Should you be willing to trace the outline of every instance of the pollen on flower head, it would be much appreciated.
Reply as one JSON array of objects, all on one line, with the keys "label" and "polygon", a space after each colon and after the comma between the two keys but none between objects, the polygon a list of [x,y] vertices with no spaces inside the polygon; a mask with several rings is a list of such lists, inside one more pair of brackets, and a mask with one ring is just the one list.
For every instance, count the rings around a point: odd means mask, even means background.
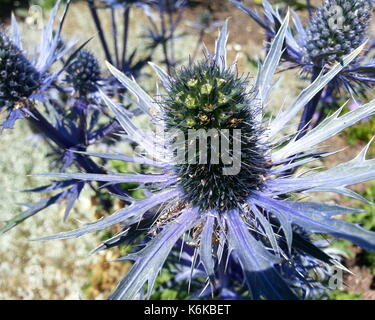
[{"label": "pollen on flower head", "polygon": [[366,31],[370,22],[371,18],[372,5],[371,0],[325,0],[323,5],[318,9],[313,17],[307,30],[307,36],[305,44],[306,55],[306,59],[321,67],[325,64],[340,60],[340,58],[354,50],[364,42],[366,35]]},{"label": "pollen on flower head", "polygon": [[[183,149],[184,159],[174,166],[179,182],[184,192],[184,201],[205,210],[213,209],[222,211],[241,206],[251,192],[260,188],[267,169],[267,165],[265,147],[260,145],[258,138],[262,131],[254,119],[255,114],[258,110],[255,102],[247,88],[247,81],[230,70],[221,70],[211,59],[198,64],[178,71],[171,84],[166,97],[162,103],[165,108],[165,122],[167,131],[179,130],[184,136],[184,143],[176,146]],[[233,166],[237,159],[240,168],[232,174],[226,174],[224,169]],[[192,155],[190,147],[193,143],[196,148],[196,153]],[[230,158],[232,162],[226,160],[224,154]],[[201,147],[207,147],[203,153]]]},{"label": "pollen on flower head", "polygon": [[97,83],[100,78],[100,68],[97,60],[93,54],[89,51],[85,50],[81,50],[74,59],[67,69],[67,82],[71,83],[76,91],[83,95],[96,92],[97,90]]},{"label": "pollen on flower head", "polygon": [[34,67],[17,46],[13,44],[13,43],[5,33],[0,32],[0,108],[5,108],[9,107],[14,108],[19,108],[20,106],[24,106],[25,102],[40,86],[42,81],[42,76]]}]

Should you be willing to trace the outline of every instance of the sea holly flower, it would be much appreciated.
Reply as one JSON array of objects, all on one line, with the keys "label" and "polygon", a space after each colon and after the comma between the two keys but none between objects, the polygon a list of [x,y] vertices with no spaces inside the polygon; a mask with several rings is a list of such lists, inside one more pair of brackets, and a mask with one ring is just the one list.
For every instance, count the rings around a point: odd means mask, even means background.
[{"label": "sea holly flower", "polygon": [[61,18],[57,30],[53,29],[60,1],[58,1],[50,13],[50,17],[46,26],[42,31],[40,44],[35,49],[35,53],[33,57],[27,56],[23,48],[21,38],[21,34],[14,15],[12,17],[10,35],[0,30],[0,109],[7,111],[8,115],[6,120],[2,124],[2,128],[12,128],[16,120],[25,116],[32,116],[30,109],[33,100],[43,100],[43,96],[45,92],[56,78],[60,71],[49,73],[51,66],[69,51],[72,45],[61,46],[61,30],[67,11],[69,4],[67,5]]},{"label": "sea holly flower", "polygon": [[305,59],[318,66],[322,67],[328,63],[339,61],[342,56],[349,53],[355,49],[366,40],[366,32],[371,20],[372,5],[371,0],[354,1],[342,0],[329,1],[325,0],[323,5],[317,9],[306,30],[306,37],[304,46],[305,50]]},{"label": "sea holly flower", "polygon": [[[27,102],[27,98],[31,96],[42,84],[42,76],[27,59],[19,48],[14,45],[6,34],[0,32],[0,46],[1,50],[0,67],[0,104],[2,108],[11,109],[13,114],[19,111],[15,111],[24,108]],[[8,125],[3,123],[3,126],[8,127]]]},{"label": "sea holly flower", "polygon": [[[341,110],[324,120],[315,128],[296,141],[297,130],[294,135],[283,135],[282,131],[305,105],[343,69],[353,61],[362,49],[358,48],[331,67],[328,72],[319,75],[311,85],[304,89],[291,105],[271,120],[264,118],[263,109],[270,96],[273,76],[283,53],[283,45],[287,31],[287,18],[281,25],[258,72],[253,88],[249,88],[249,81],[237,75],[235,65],[228,66],[226,58],[227,27],[225,23],[216,42],[215,53],[202,62],[176,71],[172,78],[158,66],[151,64],[160,78],[167,94],[152,98],[134,81],[109,64],[109,70],[137,99],[137,105],[154,120],[155,130],[146,132],[138,128],[131,120],[125,108],[115,103],[105,94],[101,93],[103,100],[114,113],[128,136],[148,154],[131,158],[120,154],[99,154],[86,152],[87,155],[140,163],[148,167],[143,174],[111,174],[51,173],[44,176],[111,183],[136,182],[146,191],[144,199],[130,200],[132,204],[108,216],[73,231],[46,237],[41,240],[74,238],[121,223],[124,230],[102,245],[97,250],[110,247],[139,236],[145,247],[119,260],[134,260],[133,266],[111,295],[110,299],[136,299],[142,297],[147,282],[146,297],[150,296],[157,276],[171,252],[178,248],[183,252],[192,247],[190,267],[204,272],[208,282],[206,289],[215,292],[216,281],[232,267],[237,278],[229,279],[237,282],[243,293],[243,285],[247,285],[248,295],[254,299],[294,299],[305,295],[298,287],[298,281],[308,283],[308,270],[314,269],[314,263],[325,263],[339,266],[338,262],[318,248],[310,238],[310,234],[325,234],[349,240],[369,250],[375,250],[375,233],[334,217],[340,214],[355,214],[359,209],[313,201],[298,201],[298,194],[307,195],[311,192],[334,192],[362,200],[366,200],[345,187],[375,178],[375,160],[366,160],[365,156],[368,146],[354,159],[327,170],[300,175],[285,176],[285,170],[300,167],[332,153],[321,148],[321,143],[358,121],[375,114],[375,100],[341,116]],[[209,147],[190,153],[197,140],[205,147]]]},{"label": "sea holly flower", "polygon": [[94,93],[98,91],[98,82],[100,79],[100,68],[97,60],[91,52],[87,50],[80,50],[77,54],[72,61],[68,66],[66,70],[67,73],[66,82],[71,83],[75,91],[79,93],[79,95],[84,96]]},{"label": "sea holly flower", "polygon": [[[74,146],[66,150],[55,150],[55,154],[59,154],[63,172],[76,158],[74,151],[81,150],[86,150],[87,146],[94,141],[89,139],[93,132],[100,133],[101,129],[94,130],[99,120],[99,115],[103,110],[100,105],[100,98],[98,94],[99,87],[104,88],[110,86],[102,81],[99,64],[93,53],[83,49],[74,55],[66,69],[66,73],[65,82],[71,87],[66,90],[72,90],[73,95],[72,99],[68,100],[68,105],[70,105],[70,110],[63,112],[59,119],[62,123],[62,128],[65,126],[70,129],[69,136],[77,138]],[[64,119],[67,112],[71,121]],[[105,126],[112,128],[111,122]]]},{"label": "sea holly flower", "polygon": [[[373,2],[370,0],[353,1],[349,0],[324,0],[322,5],[316,9],[307,26],[305,27],[297,14],[292,11],[294,24],[294,29],[288,32],[286,39],[286,54],[282,56],[288,61],[301,66],[307,71],[311,71],[315,67],[322,68],[328,63],[339,62],[341,57],[351,52],[366,41],[367,37],[367,30],[371,21]],[[275,35],[282,21],[281,14],[275,9],[271,5],[267,0],[263,0],[264,18],[252,10],[248,8],[241,2],[234,0],[229,0],[258,23],[266,32],[268,38],[272,39]],[[358,57],[354,62],[361,62],[362,58]],[[349,71],[347,67],[342,71]],[[350,66],[354,66],[353,62]]]},{"label": "sea holly flower", "polygon": [[[322,5],[312,13],[308,25],[304,26],[298,15],[293,11],[294,28],[287,33],[283,58],[286,62],[290,62],[289,68],[301,67],[303,73],[308,75],[313,82],[320,72],[325,72],[334,62],[340,62],[344,55],[354,51],[358,47],[367,41],[367,30],[370,24],[373,7],[373,0],[354,1],[350,0],[324,0]],[[306,128],[316,116],[314,125],[318,124],[323,117],[328,111],[337,109],[336,98],[339,89],[343,88],[353,96],[354,94],[366,97],[367,89],[373,87],[375,80],[374,76],[375,66],[375,61],[370,52],[373,47],[373,39],[364,48],[362,54],[345,67],[326,88],[317,94],[306,107],[302,116],[299,128]],[[268,39],[273,39],[282,20],[282,15],[270,5],[267,0],[263,0],[264,18],[240,2],[235,0],[229,0],[252,18],[265,30]]]}]

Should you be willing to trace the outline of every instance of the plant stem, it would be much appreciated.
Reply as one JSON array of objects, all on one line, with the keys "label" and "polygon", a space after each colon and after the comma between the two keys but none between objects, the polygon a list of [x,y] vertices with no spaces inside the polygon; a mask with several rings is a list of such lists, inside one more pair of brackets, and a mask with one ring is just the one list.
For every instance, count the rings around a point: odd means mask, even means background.
[{"label": "plant stem", "polygon": [[165,63],[167,67],[167,70],[168,74],[171,74],[171,66],[168,55],[167,43],[166,30],[165,23],[164,4],[164,0],[159,0],[159,12],[161,24],[162,44],[163,51],[165,58]]},{"label": "plant stem", "polygon": [[103,138],[113,132],[121,129],[121,127],[118,123],[117,121],[111,121],[110,123],[95,131],[88,135],[88,144],[90,145]]},{"label": "plant stem", "polygon": [[[49,122],[35,107],[32,111],[34,117],[27,117],[28,120],[41,132],[48,138],[51,140],[62,149],[66,150],[73,149],[77,147],[76,141],[69,138],[58,132]],[[96,163],[89,158],[76,153],[75,158],[77,162],[86,172],[91,173],[102,174],[106,172],[99,167]],[[105,187],[111,192],[115,194],[124,197],[128,197],[127,193],[123,189],[116,185],[110,185]],[[104,183],[100,183],[101,185]]]},{"label": "plant stem", "polygon": [[168,0],[167,0],[167,4],[168,22],[170,30],[170,35],[169,39],[170,43],[170,55],[171,61],[170,61],[173,67],[174,67],[176,63],[175,56],[175,49],[174,45],[175,45],[174,37],[174,33],[175,29],[174,30],[173,15],[173,11],[170,4]]},{"label": "plant stem", "polygon": [[198,53],[198,50],[203,39],[205,32],[205,30],[203,29],[201,29],[199,35],[195,48],[193,54],[191,58],[191,62],[192,64],[195,60]]},{"label": "plant stem", "polygon": [[308,10],[309,17],[311,20],[312,14],[312,9],[311,2],[310,0],[306,0],[307,5],[306,3],[306,5]]},{"label": "plant stem", "polygon": [[128,38],[129,22],[130,10],[130,6],[126,6],[124,10],[124,27],[123,42],[123,46],[121,62],[122,68],[125,68],[126,64],[126,58],[127,44]]},{"label": "plant stem", "polygon": [[[318,92],[305,107],[300,121],[299,123],[298,130],[299,132],[296,138],[297,140],[301,138],[306,134],[311,123],[310,123],[313,117],[319,103],[322,94],[324,90],[324,88]],[[311,80],[311,83],[315,81],[315,80],[318,76],[321,70],[320,68],[314,68]]]},{"label": "plant stem", "polygon": [[115,53],[116,65],[119,66],[119,54],[117,36],[117,31],[116,14],[114,8],[111,8],[111,17],[112,27],[113,39],[114,49]]},{"label": "plant stem", "polygon": [[95,5],[94,0],[86,0],[88,1],[88,5],[93,19],[98,32],[99,38],[103,48],[106,58],[108,62],[113,63],[111,55],[104,34],[98,14]]}]

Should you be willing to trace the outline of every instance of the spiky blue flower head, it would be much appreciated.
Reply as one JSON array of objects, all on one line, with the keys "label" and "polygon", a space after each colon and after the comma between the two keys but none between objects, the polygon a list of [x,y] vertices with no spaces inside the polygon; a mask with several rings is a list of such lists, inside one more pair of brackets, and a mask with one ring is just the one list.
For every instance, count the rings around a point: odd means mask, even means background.
[{"label": "spiky blue flower head", "polygon": [[[46,240],[77,237],[121,223],[125,229],[96,250],[101,250],[143,235],[144,247],[122,258],[133,260],[134,264],[111,296],[112,299],[136,299],[141,297],[147,282],[147,296],[151,295],[155,280],[164,263],[177,244],[192,248],[190,268],[203,270],[210,285],[205,288],[215,293],[215,280],[223,277],[228,262],[238,285],[246,283],[250,299],[294,299],[301,296],[297,283],[306,283],[309,268],[315,268],[317,261],[340,266],[335,260],[320,250],[310,239],[309,234],[325,234],[349,240],[369,250],[375,250],[375,233],[334,217],[340,214],[354,214],[357,209],[314,201],[298,201],[298,195],[320,192],[333,192],[365,200],[345,187],[375,178],[375,160],[365,160],[367,147],[354,159],[332,168],[303,175],[285,176],[285,171],[314,161],[332,153],[321,148],[321,143],[362,119],[375,114],[375,100],[341,116],[339,110],[316,127],[297,140],[298,131],[293,135],[284,135],[283,130],[314,96],[359,54],[359,49],[342,58],[342,62],[333,65],[327,73],[319,75],[314,83],[303,90],[290,106],[273,119],[264,121],[263,108],[268,101],[273,83],[272,79],[282,55],[287,28],[287,18],[282,24],[259,71],[252,89],[246,89],[247,81],[236,75],[234,66],[227,66],[226,57],[227,24],[224,25],[216,42],[215,54],[199,64],[179,71],[172,77],[152,63],[165,89],[165,94],[152,98],[134,81],[109,64],[110,71],[136,98],[138,107],[153,120],[155,128],[149,132],[140,129],[132,121],[127,110],[114,102],[105,94],[101,93],[103,100],[115,114],[129,138],[146,151],[146,156],[138,155],[132,158],[119,154],[115,155],[88,153],[88,155],[139,163],[151,168],[140,174],[75,174],[65,173],[43,175],[88,181],[98,181],[111,183],[136,182],[147,191],[143,200],[129,200],[132,204],[102,219],[70,232],[44,238]],[[182,150],[180,160],[186,160],[186,147],[196,140],[188,138],[191,129],[201,129],[208,133],[212,128],[221,138],[219,145],[222,154],[229,150],[230,162],[217,163],[209,156],[207,162],[198,162],[199,166],[190,167],[184,163],[175,161],[174,153]],[[239,170],[231,172],[232,177],[226,177],[225,169],[234,163],[236,159],[241,159]],[[212,156],[217,149],[213,133],[209,144]],[[202,154],[200,149],[189,160],[199,160]],[[215,170],[214,164],[224,171]]]},{"label": "spiky blue flower head", "polygon": [[66,81],[72,85],[75,90],[84,96],[88,94],[97,92],[98,88],[98,82],[100,79],[100,68],[97,60],[94,55],[90,51],[86,50],[80,50],[73,60],[68,66],[66,70],[67,74]]},{"label": "spiky blue flower head", "polygon": [[[220,68],[215,61],[208,59],[198,64],[179,70],[171,81],[167,95],[163,100],[162,105],[165,109],[164,120],[168,130],[179,128],[187,139],[190,130],[208,130],[213,129],[218,134],[223,130],[228,130],[228,138],[231,142],[234,138],[233,133],[236,129],[241,131],[241,170],[235,175],[223,175],[223,169],[225,165],[221,159],[215,163],[209,161],[205,164],[199,164],[198,154],[196,164],[186,162],[175,165],[175,171],[179,178],[179,184],[183,187],[186,202],[192,203],[204,210],[214,209],[222,211],[241,206],[251,190],[259,189],[266,171],[267,162],[264,148],[260,145],[258,138],[261,133],[261,129],[254,119],[258,111],[253,101],[246,79],[237,76],[234,70]],[[188,148],[186,148],[184,157],[188,160]],[[218,144],[224,138],[218,136]],[[208,154],[208,158],[213,158],[213,154]]]},{"label": "spiky blue flower head", "polygon": [[7,109],[8,115],[6,121],[0,125],[5,128],[12,128],[15,121],[25,115],[31,115],[29,108],[33,99],[41,99],[44,93],[59,74],[60,70],[50,73],[50,67],[71,49],[72,43],[61,47],[61,28],[69,5],[67,5],[61,19],[57,30],[53,29],[60,1],[57,1],[54,7],[51,11],[50,17],[46,26],[42,31],[41,40],[37,47],[33,48],[35,53],[33,56],[27,55],[23,48],[21,38],[21,33],[14,15],[12,15],[11,25],[9,35],[2,31],[0,33],[0,109]]},{"label": "spiky blue flower head", "polygon": [[16,108],[23,107],[23,104],[28,102],[29,97],[42,85],[42,76],[25,56],[20,48],[15,45],[5,33],[0,32],[0,104],[1,108]]},{"label": "spiky blue flower head", "polygon": [[[284,60],[292,65],[301,67],[303,71],[314,79],[317,73],[328,68],[335,62],[341,61],[342,57],[352,52],[360,46],[364,53],[356,59],[339,73],[335,79],[325,91],[329,93],[328,98],[334,92],[341,88],[364,95],[367,88],[373,86],[375,80],[374,75],[375,67],[373,57],[369,53],[373,47],[373,40],[366,44],[368,27],[370,23],[374,4],[373,0],[324,0],[323,4],[315,10],[307,26],[303,24],[298,14],[292,11],[294,26],[286,35]],[[268,0],[263,0],[264,17],[247,7],[242,2],[235,0],[229,0],[265,29],[268,39],[273,39],[282,21],[282,14],[272,7]]]},{"label": "spiky blue flower head", "polygon": [[365,41],[368,32],[366,32],[371,20],[372,4],[372,0],[361,0],[357,1],[347,0],[325,0],[322,6],[317,9],[306,31],[305,47],[306,51],[306,59],[308,59],[313,63],[321,67],[327,63],[331,63],[335,61],[339,61],[341,57],[351,52],[358,47]]}]

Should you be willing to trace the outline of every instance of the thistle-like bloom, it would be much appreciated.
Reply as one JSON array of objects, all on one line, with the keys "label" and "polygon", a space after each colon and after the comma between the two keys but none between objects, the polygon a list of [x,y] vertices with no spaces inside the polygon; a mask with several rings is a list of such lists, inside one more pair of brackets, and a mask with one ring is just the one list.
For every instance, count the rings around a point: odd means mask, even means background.
[{"label": "thistle-like bloom", "polygon": [[323,5],[317,9],[306,31],[306,36],[304,45],[306,52],[306,59],[317,65],[322,67],[327,63],[331,63],[336,61],[340,61],[341,57],[349,53],[361,45],[366,39],[366,32],[371,20],[372,5],[371,0],[350,1],[346,0],[335,0],[333,1],[325,0]]},{"label": "thistle-like bloom", "polygon": [[[227,24],[224,25],[216,42],[215,54],[199,64],[177,71],[174,77],[170,77],[160,68],[152,64],[160,78],[167,94],[153,99],[135,82],[110,65],[109,70],[137,99],[137,104],[153,121],[160,134],[153,134],[142,131],[132,122],[124,108],[115,103],[103,93],[103,99],[116,116],[128,136],[146,151],[149,157],[115,155],[87,153],[89,155],[140,163],[151,168],[143,174],[50,174],[44,175],[87,181],[99,181],[111,183],[137,182],[146,190],[144,199],[132,200],[132,204],[98,221],[88,224],[77,230],[44,238],[43,240],[73,238],[121,223],[125,230],[97,249],[107,248],[146,232],[145,247],[123,258],[133,260],[133,266],[111,296],[112,299],[133,299],[141,297],[147,282],[147,297],[151,294],[155,279],[175,245],[193,248],[191,268],[203,271],[210,283],[207,290],[215,290],[216,275],[227,270],[232,282],[240,286],[246,283],[250,297],[256,299],[293,299],[302,295],[298,287],[303,279],[308,286],[308,267],[314,268],[310,261],[334,264],[334,259],[317,248],[305,233],[327,234],[349,240],[367,249],[375,250],[375,233],[334,217],[339,214],[353,214],[359,210],[339,205],[298,201],[298,194],[307,195],[311,192],[334,192],[365,200],[345,187],[375,178],[375,160],[365,160],[366,148],[354,159],[327,170],[299,176],[285,176],[285,171],[330,155],[318,145],[347,127],[375,113],[375,100],[341,116],[340,110],[325,120],[298,140],[293,135],[283,136],[282,131],[311,98],[358,55],[359,49],[344,57],[342,63],[335,64],[327,74],[322,74],[296,98],[292,105],[266,124],[263,118],[263,106],[267,103],[272,85],[272,78],[280,60],[288,23],[284,20],[270,48],[252,89],[248,88],[248,80],[238,76],[234,65],[227,67],[226,56]],[[206,133],[204,145],[209,146],[207,154],[203,149],[189,154],[190,147]],[[214,158],[218,149],[220,157]],[[192,137],[190,133],[202,133]]]},{"label": "thistle-like bloom", "polygon": [[[371,20],[373,5],[373,0],[324,0],[323,4],[315,11],[307,27],[305,27],[297,14],[293,11],[294,32],[288,32],[285,45],[286,51],[282,58],[296,66],[301,66],[305,72],[311,73],[314,79],[324,66],[328,66],[335,62],[340,62],[343,55],[350,53],[365,42],[368,36],[367,30]],[[341,71],[331,85],[333,89],[341,87],[354,91],[356,85],[363,90],[367,86],[371,86],[375,81],[374,75],[375,65],[374,59],[370,56],[363,54]],[[240,1],[230,0],[235,5],[255,20],[266,31],[268,39],[273,39],[282,20],[280,13],[273,8],[267,0],[263,0],[264,18],[245,6]],[[366,48],[368,52],[374,44],[370,42]]]},{"label": "thistle-like bloom", "polygon": [[26,100],[42,85],[42,76],[22,53],[21,49],[14,45],[7,35],[1,32],[0,33],[0,106],[3,108],[9,108],[16,109],[24,107],[24,100]]},{"label": "thistle-like bloom", "polygon": [[12,14],[12,22],[10,36],[0,30],[0,110],[5,110],[9,113],[6,120],[0,125],[5,128],[12,128],[15,121],[25,115],[31,115],[29,107],[33,99],[43,99],[43,93],[57,77],[60,71],[49,73],[51,66],[70,50],[72,43],[65,46],[61,46],[61,30],[68,6],[67,5],[61,19],[57,30],[53,29],[60,1],[58,1],[51,12],[49,20],[42,32],[40,44],[35,49],[35,53],[33,57],[27,56],[23,49],[20,31],[14,16]]},{"label": "thistle-like bloom", "polygon": [[73,60],[68,66],[66,70],[67,74],[67,82],[71,83],[74,89],[81,95],[85,96],[88,94],[97,92],[98,88],[98,82],[100,79],[100,68],[97,60],[93,54],[89,51],[85,50],[80,50]]},{"label": "thistle-like bloom", "polygon": [[[366,46],[367,30],[370,23],[373,6],[372,0],[353,1],[349,0],[325,0],[312,16],[308,26],[304,27],[298,15],[293,11],[294,28],[286,34],[285,51],[282,59],[289,63],[289,68],[301,67],[302,72],[310,77],[313,82],[320,72],[325,72],[336,62],[340,62],[344,55],[354,51],[360,45],[364,51],[351,64],[342,69],[332,81],[311,100],[304,110],[300,122],[299,129],[313,127],[319,123],[327,112],[337,110],[338,106],[336,102],[339,90],[343,88],[351,95],[356,94],[366,98],[368,88],[374,85],[375,60],[369,53],[374,45],[374,41]],[[282,21],[281,14],[271,6],[267,0],[263,0],[264,18],[245,6],[241,1],[229,0],[258,23],[266,32],[268,41],[273,39]]]}]

